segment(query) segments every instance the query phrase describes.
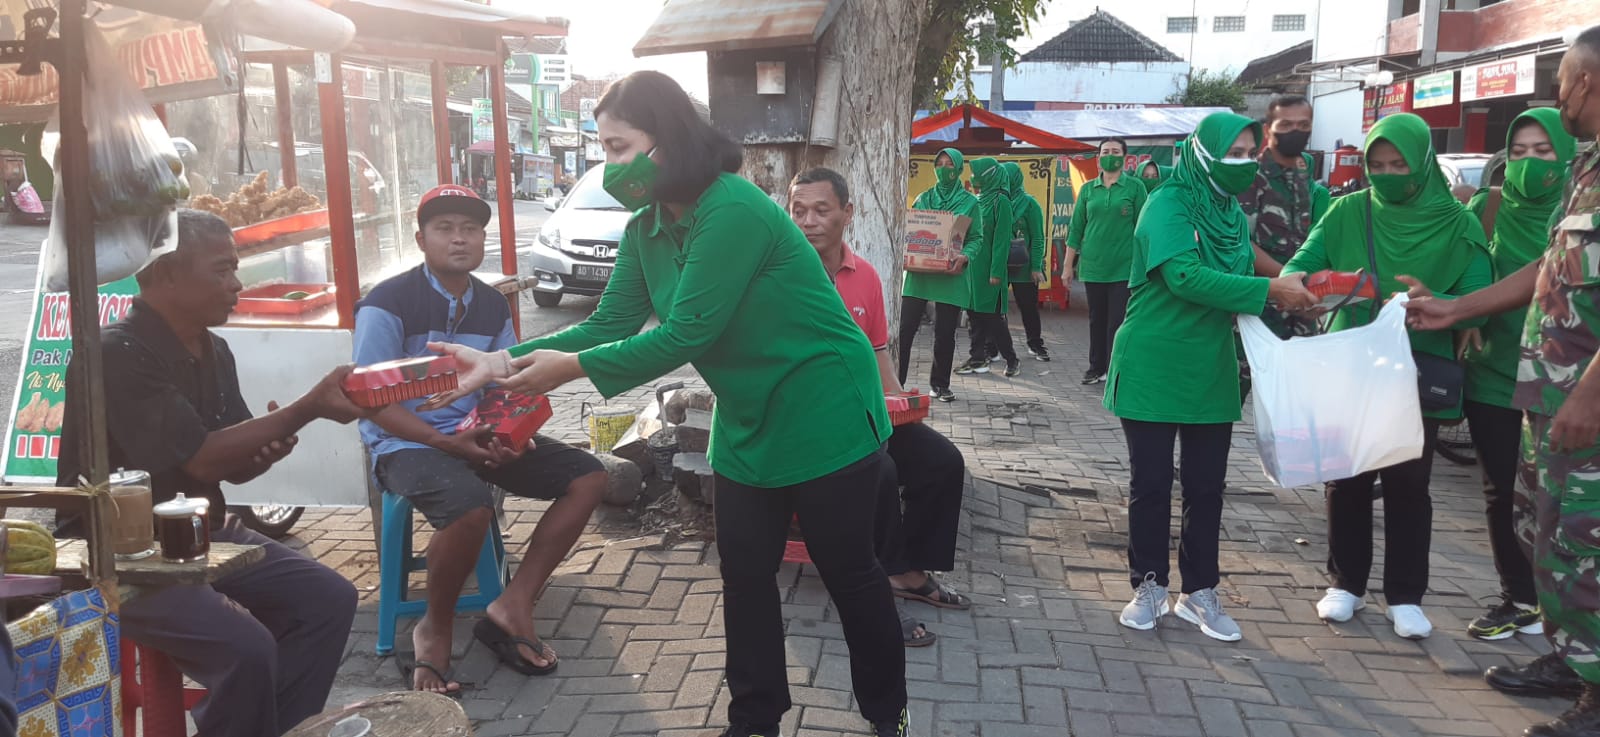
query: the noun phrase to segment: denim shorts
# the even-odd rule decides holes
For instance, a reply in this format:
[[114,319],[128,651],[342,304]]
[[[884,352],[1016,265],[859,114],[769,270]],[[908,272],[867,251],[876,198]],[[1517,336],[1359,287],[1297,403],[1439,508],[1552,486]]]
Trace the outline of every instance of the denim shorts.
[[493,489],[497,487],[512,495],[525,498],[553,500],[564,496],[571,482],[588,474],[605,470],[603,464],[589,452],[542,435],[535,435],[534,447],[509,464],[488,470],[474,468],[465,460],[433,448],[403,449],[378,457],[375,470],[378,481],[384,490],[406,499],[437,529],[443,528],[475,509],[493,507]]

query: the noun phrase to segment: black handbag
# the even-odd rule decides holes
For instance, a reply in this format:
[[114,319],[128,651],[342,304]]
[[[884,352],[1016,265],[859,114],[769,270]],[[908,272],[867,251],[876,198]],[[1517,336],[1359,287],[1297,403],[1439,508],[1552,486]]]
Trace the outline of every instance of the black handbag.
[[[1423,412],[1452,410],[1460,405],[1465,385],[1465,368],[1456,360],[1418,351],[1412,351],[1413,359],[1418,375],[1419,404]],[[1375,253],[1371,196],[1370,190],[1367,194],[1366,244],[1369,261],[1369,271],[1376,285],[1380,283]],[[1374,320],[1377,315],[1383,300],[1376,298],[1372,302],[1371,313]]]
[[1030,263],[1031,255],[1026,238],[1015,238],[1011,241],[1007,264],[1010,267],[1017,267],[1026,266]]

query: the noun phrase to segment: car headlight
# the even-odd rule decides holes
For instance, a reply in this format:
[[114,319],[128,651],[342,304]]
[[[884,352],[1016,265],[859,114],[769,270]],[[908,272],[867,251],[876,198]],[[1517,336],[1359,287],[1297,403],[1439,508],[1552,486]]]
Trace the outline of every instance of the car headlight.
[[539,242],[548,247],[560,250],[561,244],[559,229],[542,229],[538,237]]

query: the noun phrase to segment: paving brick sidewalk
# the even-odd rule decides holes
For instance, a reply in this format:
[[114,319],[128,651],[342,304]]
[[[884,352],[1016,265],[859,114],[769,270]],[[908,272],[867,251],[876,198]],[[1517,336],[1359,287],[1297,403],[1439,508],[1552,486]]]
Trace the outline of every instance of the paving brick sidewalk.
[[[1511,735],[1567,706],[1561,702],[1511,699],[1486,688],[1478,674],[1488,665],[1525,660],[1543,648],[1542,639],[1521,637],[1490,644],[1465,638],[1465,625],[1496,591],[1475,471],[1441,462],[1435,471],[1432,586],[1425,604],[1437,630],[1421,644],[1398,639],[1376,605],[1345,625],[1324,625],[1314,615],[1326,550],[1320,489],[1274,490],[1258,470],[1249,424],[1237,429],[1223,535],[1223,592],[1245,635],[1239,644],[1217,643],[1172,617],[1154,633],[1120,628],[1114,617],[1129,595],[1124,565],[1126,484],[1125,449],[1116,422],[1099,407],[1100,388],[1078,385],[1086,362],[1086,316],[1077,306],[1067,313],[1045,313],[1045,331],[1055,362],[1026,361],[1022,376],[978,375],[955,379],[956,403],[936,406],[931,423],[961,445],[973,477],[962,527],[959,568],[946,579],[973,596],[977,606],[966,613],[911,607],[941,639],[931,648],[906,650],[915,736],[1249,735]],[[530,679],[500,667],[470,636],[471,617],[462,618],[455,635],[458,676],[473,684],[463,703],[481,737],[508,735],[713,735],[726,714],[720,593],[715,547],[694,541],[666,547],[619,509],[599,513],[537,607],[538,630],[563,657],[557,676]],[[780,570],[794,703],[782,733],[809,737],[867,733],[850,694],[848,660],[838,620],[814,568],[785,564]],[[308,514],[296,543],[350,577],[362,591],[362,608],[332,703],[404,687],[392,659],[374,656],[377,570],[368,515],[363,512]],[[543,505],[514,500],[507,504],[512,555],[517,557]],[[593,395],[576,392],[557,400],[556,435],[578,441],[577,406]],[[925,360],[932,330],[922,331],[918,353]],[[914,367],[912,385],[924,384],[926,362]]]

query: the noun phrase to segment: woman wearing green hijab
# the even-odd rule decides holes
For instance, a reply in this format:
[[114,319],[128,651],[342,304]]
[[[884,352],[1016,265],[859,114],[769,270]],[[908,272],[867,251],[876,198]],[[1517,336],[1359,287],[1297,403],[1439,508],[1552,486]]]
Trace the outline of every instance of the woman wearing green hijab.
[[1140,169],[1139,180],[1146,188],[1147,192],[1152,192],[1163,184],[1170,176],[1172,167],[1161,166],[1152,161],[1147,161]]
[[1016,376],[1021,370],[1005,321],[1007,261],[1014,219],[1010,202],[1006,194],[1007,177],[995,158],[983,157],[972,163],[973,180],[979,191],[979,215],[968,235],[966,245],[974,250],[966,276],[972,300],[969,310],[969,320],[974,325],[969,360],[955,371],[959,374],[984,373],[988,371],[986,344],[992,340],[1006,363],[1006,376]]
[[[947,274],[905,272],[899,332],[899,379],[902,385],[906,384],[915,339],[928,304],[935,304],[933,360],[929,382],[930,394],[947,403],[955,398],[949,387],[955,346],[955,333],[962,309],[970,307],[970,291],[963,271],[976,250],[976,243],[969,237],[955,269]],[[976,231],[979,223],[978,199],[965,189],[960,180],[964,164],[964,156],[954,148],[945,148],[934,160],[938,183],[916,199],[912,208],[953,213],[971,218],[970,231]]]
[[1205,118],[1182,153],[1171,179],[1150,196],[1135,231],[1128,312],[1113,348],[1104,405],[1121,419],[1130,454],[1129,570],[1134,596],[1118,618],[1124,626],[1148,631],[1172,608],[1167,598],[1174,443],[1181,440],[1183,512],[1179,559],[1183,587],[1176,613],[1214,639],[1240,640],[1239,626],[1224,613],[1215,590],[1220,580],[1218,542],[1232,426],[1242,416],[1233,328],[1235,314],[1261,314],[1269,299],[1286,307],[1307,308],[1316,302],[1298,276],[1271,278],[1253,276],[1253,251],[1237,196],[1254,182],[1261,128],[1248,118],[1230,113],[1216,113]]
[[1011,290],[1024,326],[1028,352],[1039,361],[1049,361],[1049,353],[1043,342],[1039,307],[1038,284],[1044,280],[1045,230],[1043,210],[1038,201],[1024,190],[1024,172],[1017,162],[1008,161],[1001,165],[1007,176],[1007,195],[1012,206],[1014,222],[1011,234],[1011,242],[1023,241],[1029,258],[1025,264],[1008,264]]
[[[1365,162],[1370,187],[1362,192],[1338,198],[1283,269],[1283,274],[1306,274],[1328,269],[1351,272],[1369,268],[1369,239],[1382,295],[1406,290],[1418,297],[1433,289],[1443,297],[1460,296],[1490,285],[1493,273],[1481,224],[1453,197],[1437,163],[1428,125],[1415,114],[1397,114],[1378,121],[1366,139]],[[1427,586],[1432,512],[1429,490],[1433,444],[1439,420],[1461,417],[1460,406],[1424,414],[1425,449],[1421,458],[1327,484],[1326,497],[1330,553],[1328,567],[1332,584],[1317,607],[1320,618],[1347,622],[1362,606],[1372,562],[1372,486],[1380,477],[1383,485],[1385,528],[1390,531],[1385,547],[1384,594],[1396,634],[1414,640],[1430,635],[1432,627],[1419,605]],[[1444,331],[1410,331],[1413,352],[1454,359],[1453,335]],[[1331,318],[1331,332],[1368,324],[1379,309],[1375,301],[1345,307]]]
[[[1491,316],[1466,351],[1466,401],[1464,410],[1485,477],[1486,513],[1491,548],[1501,585],[1501,602],[1469,624],[1468,635],[1482,639],[1499,640],[1520,632],[1537,635],[1542,629],[1531,566],[1513,527],[1513,504],[1520,452],[1522,414],[1512,403],[1527,307]],[[1576,141],[1562,126],[1557,108],[1530,109],[1514,119],[1507,137],[1505,176],[1498,209],[1488,214],[1493,193],[1483,189],[1468,206],[1493,231],[1489,247],[1496,281],[1507,277],[1539,257],[1548,245],[1548,220],[1558,208],[1567,179],[1567,168],[1575,155]]]

